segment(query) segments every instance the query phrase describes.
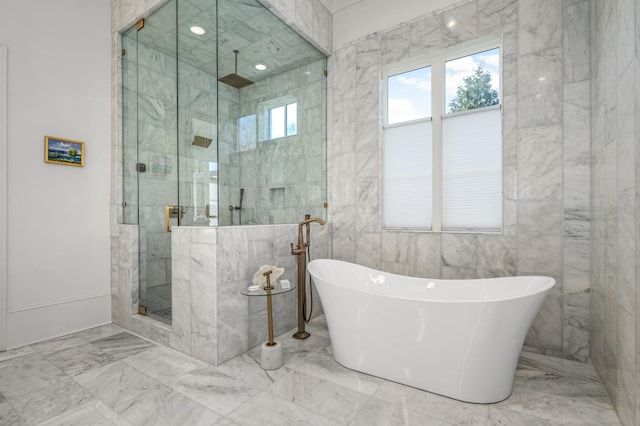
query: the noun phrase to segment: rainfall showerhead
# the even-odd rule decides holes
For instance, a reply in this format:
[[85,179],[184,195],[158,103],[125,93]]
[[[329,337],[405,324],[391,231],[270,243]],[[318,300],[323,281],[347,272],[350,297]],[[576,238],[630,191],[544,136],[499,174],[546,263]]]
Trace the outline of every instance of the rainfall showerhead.
[[229,85],[237,89],[239,89],[249,85],[253,84],[254,82],[248,79],[237,74],[238,68],[238,57],[239,51],[234,49],[235,57],[235,72],[227,75],[218,79],[219,82]]

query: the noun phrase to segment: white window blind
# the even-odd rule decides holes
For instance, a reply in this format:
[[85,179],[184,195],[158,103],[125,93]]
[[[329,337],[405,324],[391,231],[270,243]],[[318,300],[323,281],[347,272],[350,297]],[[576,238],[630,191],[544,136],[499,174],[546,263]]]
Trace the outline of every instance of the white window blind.
[[489,109],[477,110],[443,117],[442,126],[442,183],[443,187],[442,204],[442,230],[470,230],[499,231],[502,225],[502,155],[501,112],[499,106]]
[[386,128],[384,132],[384,147],[383,154],[384,180],[383,187],[384,195],[383,216],[385,229],[391,229],[396,228],[431,229],[432,223],[432,122],[427,120]]

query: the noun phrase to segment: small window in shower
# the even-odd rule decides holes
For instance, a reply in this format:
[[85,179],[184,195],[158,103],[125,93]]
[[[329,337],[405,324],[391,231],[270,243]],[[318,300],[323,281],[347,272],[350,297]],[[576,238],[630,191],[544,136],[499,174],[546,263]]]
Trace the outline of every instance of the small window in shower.
[[264,102],[259,105],[259,140],[263,141],[281,138],[296,135],[298,130],[297,115],[297,100],[293,95],[286,96]]

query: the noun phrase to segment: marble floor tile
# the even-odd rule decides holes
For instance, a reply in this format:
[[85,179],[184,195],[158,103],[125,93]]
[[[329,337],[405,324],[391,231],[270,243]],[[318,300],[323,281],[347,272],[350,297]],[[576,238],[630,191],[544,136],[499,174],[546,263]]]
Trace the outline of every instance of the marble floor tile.
[[115,359],[120,360],[140,353],[156,345],[152,342],[127,332],[122,332],[110,336],[91,341],[90,343]]
[[59,351],[87,343],[85,339],[76,334],[73,334],[49,340],[31,345],[31,348],[40,353],[46,354]]
[[217,423],[223,425],[239,425],[252,426],[256,425],[269,426],[294,425],[310,425],[327,426],[340,425],[340,424],[306,409],[272,395],[267,392],[263,392],[241,406],[225,418],[223,422]]
[[283,359],[286,366],[292,367],[298,364],[305,364],[308,362],[308,358],[320,353],[330,355],[330,339],[319,335],[315,335],[305,340],[301,340],[295,339],[290,336],[282,336],[277,340],[283,345]]
[[181,376],[170,384],[171,388],[179,392],[197,402],[222,415],[226,415],[239,406],[259,393],[259,389],[221,373],[214,366],[210,366],[204,368],[192,371]]
[[46,359],[71,376],[79,375],[94,368],[100,367],[117,361],[113,356],[89,343],[83,344],[46,355]]
[[491,406],[489,409],[488,425],[520,426],[553,426],[558,424],[548,420],[542,419],[538,417],[511,410],[504,407]]
[[285,366],[275,370],[263,370],[260,364],[260,352],[256,350],[253,356],[248,353],[242,354],[231,359],[217,366],[218,371],[229,376],[242,381],[262,390],[266,389],[281,379],[289,374],[291,370]]
[[159,385],[130,402],[116,409],[122,417],[133,425],[173,426],[186,425],[195,426],[213,425],[221,416],[174,390],[164,385]]
[[74,334],[81,338],[87,342],[89,342],[121,333],[126,330],[121,327],[114,324],[107,324],[102,326],[96,327],[79,332]]
[[294,370],[286,377],[282,379],[267,389],[268,393],[341,423],[349,424],[370,398],[368,395],[338,385]]
[[257,347],[216,367],[138,337],[112,324],[0,354],[0,425],[124,425],[300,425],[502,425],[506,426],[619,425],[619,420],[592,365],[536,353],[522,352],[511,396],[496,404],[469,404],[343,368],[333,358],[325,321],[322,317],[309,323],[311,337],[303,341],[291,338],[294,329],[275,338],[283,345],[284,367],[266,372],[259,365],[261,347]]
[[368,395],[373,395],[378,389],[383,381],[382,379],[345,368],[336,362],[331,355],[325,352],[315,352],[306,357],[304,362],[298,362],[290,367],[298,371]]
[[617,416],[604,389],[597,390],[587,384],[561,379],[551,375],[541,378],[524,380],[516,378],[512,395],[506,400],[498,404],[513,411],[539,418],[546,421],[567,425],[609,425],[620,424]]
[[68,377],[35,391],[21,396],[9,397],[7,399],[17,411],[22,419],[28,424],[38,424],[60,415],[82,407],[94,399],[85,389],[70,378]]
[[75,380],[97,398],[102,401],[108,406],[112,408],[123,405],[158,385],[158,381],[128,365],[121,361],[110,364],[87,371],[74,377]]
[[68,413],[63,414],[41,423],[37,426],[57,426],[61,425],[70,426],[132,426],[129,422],[119,417],[117,413],[110,409],[99,401],[94,401]]
[[442,426],[450,426],[450,423],[412,411],[402,404],[393,403],[373,397],[372,396],[349,425],[358,426],[417,425]]
[[127,364],[155,379],[167,383],[186,373],[209,365],[204,362],[191,357],[167,347],[158,345],[135,355],[128,357],[122,361]]
[[13,407],[8,401],[0,402],[0,425],[7,425],[18,426],[27,425],[24,421]]
[[67,378],[66,374],[60,369],[37,353],[31,353],[24,356],[9,359],[0,363],[0,392],[6,398],[20,396],[30,393],[56,382]]
[[375,398],[395,404],[409,411],[424,415],[442,422],[459,425],[485,425],[489,415],[489,405],[485,404],[476,404],[466,403],[446,397],[389,381],[384,381],[378,390],[374,395]]

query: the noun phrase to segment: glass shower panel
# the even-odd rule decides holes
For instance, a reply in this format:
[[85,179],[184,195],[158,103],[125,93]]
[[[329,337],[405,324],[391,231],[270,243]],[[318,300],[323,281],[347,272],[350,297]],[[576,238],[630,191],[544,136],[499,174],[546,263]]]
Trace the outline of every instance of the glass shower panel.
[[134,168],[137,178],[139,241],[139,303],[147,315],[166,321],[171,320],[171,245],[170,228],[182,222],[184,212],[179,203],[178,183],[179,171],[177,136],[178,132],[177,85],[176,34],[177,0],[171,0],[143,21],[144,25],[136,31],[137,43],[137,83],[136,92],[137,112],[136,161]]
[[217,172],[218,168],[217,103],[217,50],[216,39],[217,27],[216,16],[217,2],[213,0],[203,2],[184,0],[179,0],[178,5],[178,110],[179,123],[178,128],[178,145],[180,166],[179,191],[183,214],[182,225],[209,226],[218,226],[218,205]]

